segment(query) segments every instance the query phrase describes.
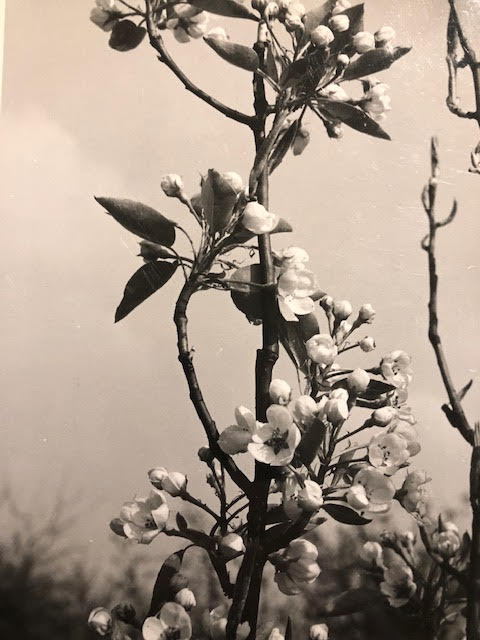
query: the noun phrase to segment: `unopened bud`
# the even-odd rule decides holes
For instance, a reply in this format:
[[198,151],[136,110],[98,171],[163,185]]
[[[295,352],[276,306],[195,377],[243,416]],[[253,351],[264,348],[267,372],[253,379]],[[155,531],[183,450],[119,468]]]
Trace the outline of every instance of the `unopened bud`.
[[214,455],[210,448],[208,447],[201,447],[198,451],[198,456],[201,461],[205,463],[210,464],[212,463],[214,459]]
[[326,311],[331,311],[333,308],[334,301],[332,297],[328,295],[324,295],[320,300],[319,303],[322,308]]
[[363,369],[357,368],[350,374],[348,376],[346,381],[349,388],[352,392],[356,394],[360,394],[364,392],[367,388],[370,382],[370,377],[368,373]]
[[333,313],[338,321],[345,320],[351,315],[353,310],[350,302],[346,300],[335,300],[333,304]]
[[179,472],[171,472],[162,480],[162,489],[168,493],[173,497],[178,496],[185,491],[187,484],[187,479],[185,475]]
[[273,403],[283,405],[287,405],[290,401],[292,393],[292,390],[290,386],[286,381],[279,379],[275,379],[270,383],[269,390],[269,394],[271,399]]
[[355,49],[358,53],[364,53],[374,48],[375,48],[375,39],[374,35],[368,32],[362,31],[354,35],[352,42]]
[[376,313],[371,304],[363,304],[360,308],[358,315],[358,318],[361,323],[371,323],[375,317]]
[[104,636],[111,632],[112,625],[112,617],[109,611],[102,607],[97,607],[92,610],[89,615],[88,620],[88,626],[98,634]]
[[350,59],[348,55],[344,54],[339,54],[337,57],[337,66],[343,68],[347,67],[350,63]]
[[348,418],[349,413],[347,403],[343,400],[334,399],[332,400],[328,400],[325,405],[325,413],[329,421],[334,425],[336,425],[344,421]]
[[263,11],[269,3],[269,0],[251,0],[251,4],[253,9],[259,11],[259,12],[263,12]]
[[168,471],[163,467],[156,467],[148,470],[148,477],[151,483],[154,487],[158,489],[162,489],[163,487],[162,483],[168,475]]
[[359,345],[362,351],[367,352],[369,352],[375,349],[376,345],[374,338],[370,336],[366,336],[366,337],[362,339],[359,341]]
[[218,545],[218,549],[222,556],[228,560],[236,556],[245,551],[245,548],[242,537],[235,533],[231,533],[224,536],[219,540]]
[[313,45],[320,48],[327,47],[334,39],[334,35],[330,28],[323,25],[320,25],[313,30],[310,35],[310,38]]
[[192,608],[196,606],[196,599],[194,593],[188,588],[183,588],[175,594],[175,602],[179,604],[187,611],[191,610]]
[[297,501],[300,508],[304,511],[310,513],[318,510],[323,504],[323,494],[322,489],[316,482],[306,479],[304,488],[299,491]]
[[297,132],[292,146],[292,150],[295,157],[296,156],[301,155],[306,147],[307,147],[310,140],[310,134],[308,130],[305,126],[301,125]]
[[396,414],[395,410],[391,407],[384,407],[377,409],[373,412],[372,416],[372,420],[375,426],[383,427],[388,425],[392,421]]
[[328,24],[330,28],[333,32],[343,32],[348,30],[350,23],[348,16],[344,14],[339,14],[334,16],[329,20]]
[[240,193],[244,190],[244,186],[242,177],[238,173],[231,171],[220,174],[225,182],[229,185],[236,194]]
[[183,189],[184,187],[182,179],[179,175],[175,174],[168,174],[163,176],[161,180],[161,187],[165,194],[169,197],[173,197],[177,198],[183,194]]
[[394,40],[396,36],[395,30],[390,26],[384,25],[374,34],[375,40],[377,46],[382,47],[388,44]]

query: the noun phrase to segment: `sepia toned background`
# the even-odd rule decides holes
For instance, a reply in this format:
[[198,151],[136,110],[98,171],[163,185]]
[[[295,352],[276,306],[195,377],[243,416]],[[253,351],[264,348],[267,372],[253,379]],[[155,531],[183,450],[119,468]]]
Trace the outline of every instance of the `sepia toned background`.
[[[249,130],[227,120],[190,95],[162,67],[146,44],[128,55],[109,50],[106,35],[89,22],[89,0],[9,0],[7,5],[0,148],[1,272],[1,411],[0,482],[11,489],[18,508],[36,518],[48,513],[60,494],[77,515],[67,539],[88,549],[86,557],[97,558],[110,552],[108,522],[124,500],[148,490],[146,471],[155,464],[187,472],[193,493],[203,484],[204,471],[197,462],[196,451],[205,442],[187,398],[185,383],[177,361],[172,311],[180,275],[117,326],[112,319],[127,280],[140,264],[135,238],[112,221],[93,200],[93,195],[128,197],[148,203],[185,225],[191,224],[185,211],[161,194],[160,177],[169,171],[182,174],[190,194],[197,190],[200,174],[210,167],[247,174],[253,157]],[[419,244],[427,225],[418,197],[428,174],[428,141],[434,133],[440,137],[442,171],[439,207],[447,214],[453,195],[458,195],[460,215],[439,239],[441,328],[457,384],[477,380],[465,404],[473,419],[478,408],[479,211],[480,177],[467,173],[469,151],[479,140],[474,124],[454,118],[446,108],[445,30],[448,2],[433,0],[366,0],[366,27],[372,31],[385,23],[395,27],[399,44],[413,46],[412,52],[379,77],[390,85],[393,108],[385,124],[394,141],[376,140],[347,129],[342,140],[329,141],[319,123],[310,115],[311,143],[300,158],[289,157],[272,178],[271,209],[292,222],[294,234],[275,238],[275,247],[297,244],[307,250],[321,287],[334,296],[349,299],[355,306],[369,301],[378,312],[371,333],[379,345],[375,354],[345,354],[342,362],[369,366],[390,349],[401,348],[412,354],[415,373],[410,396],[417,417],[423,451],[414,462],[432,475],[431,494],[437,506],[458,505],[466,487],[469,449],[446,422],[440,409],[444,394],[426,334],[427,259]],[[230,425],[236,404],[253,407],[253,364],[260,333],[235,310],[227,295],[213,292],[196,296],[191,309],[191,337],[205,394],[219,427]],[[180,46],[170,38],[172,51],[194,80],[232,105],[250,111],[249,75],[224,64],[202,41]],[[255,26],[213,17],[211,26],[224,25],[232,37],[247,44],[253,42]],[[283,361],[277,372],[294,383],[294,371]]]

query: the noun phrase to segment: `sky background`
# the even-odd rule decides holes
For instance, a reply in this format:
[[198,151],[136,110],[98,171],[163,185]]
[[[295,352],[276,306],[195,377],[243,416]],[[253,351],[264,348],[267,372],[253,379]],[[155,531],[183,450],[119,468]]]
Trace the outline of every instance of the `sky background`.
[[[36,517],[46,514],[60,493],[79,515],[67,541],[89,547],[92,558],[110,550],[107,524],[125,500],[148,490],[146,470],[157,465],[188,472],[192,491],[207,496],[196,451],[205,441],[186,394],[186,386],[177,360],[172,312],[181,274],[120,324],[114,325],[113,315],[128,277],[140,266],[135,238],[101,211],[92,195],[127,197],[148,203],[186,226],[192,225],[185,210],[161,193],[160,177],[169,171],[182,174],[190,194],[198,189],[199,175],[211,167],[248,176],[253,154],[249,130],[226,119],[189,94],[162,67],[146,43],[132,53],[117,53],[107,47],[108,36],[89,22],[89,0],[10,0],[7,4],[0,156],[1,244],[1,416],[0,481],[12,488],[18,507]],[[343,362],[366,367],[394,348],[411,352],[415,374],[410,393],[423,448],[414,465],[427,468],[433,479],[431,491],[437,506],[456,505],[467,484],[469,449],[446,422],[440,409],[445,396],[427,337],[427,258],[418,245],[426,230],[426,219],[418,198],[429,171],[429,141],[432,134],[439,135],[441,160],[440,213],[448,213],[454,194],[459,200],[459,217],[439,238],[441,328],[455,381],[460,387],[472,376],[476,382],[465,403],[473,423],[478,405],[478,250],[480,177],[467,173],[470,149],[479,141],[475,124],[453,117],[446,108],[445,28],[447,19],[447,0],[366,0],[366,28],[373,31],[385,23],[396,28],[398,44],[414,46],[412,52],[378,77],[390,85],[393,107],[385,123],[393,142],[373,139],[347,129],[342,140],[329,141],[320,123],[310,115],[311,143],[300,158],[289,156],[271,180],[271,209],[292,222],[294,234],[275,237],[275,246],[300,245],[308,251],[321,287],[337,298],[347,298],[356,306],[369,301],[378,312],[370,331],[379,345],[374,357],[352,351]],[[191,342],[207,400],[220,428],[231,423],[236,404],[254,405],[253,364],[261,333],[234,308],[227,295],[213,292],[196,296],[191,306]],[[168,33],[167,41],[182,67],[196,82],[231,105],[251,112],[250,76],[225,64],[202,41],[179,46]],[[224,25],[233,38],[248,45],[254,39],[255,25],[213,17],[212,26]],[[284,360],[277,372],[294,383],[296,374]]]

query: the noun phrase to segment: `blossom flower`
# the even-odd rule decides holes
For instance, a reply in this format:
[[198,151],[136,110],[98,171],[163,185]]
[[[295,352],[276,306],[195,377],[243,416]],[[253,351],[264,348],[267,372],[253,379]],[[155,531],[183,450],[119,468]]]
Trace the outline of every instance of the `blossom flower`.
[[345,89],[338,84],[334,83],[331,83],[320,92],[322,96],[333,100],[344,101],[349,100],[349,96]]
[[402,389],[406,389],[411,381],[412,375],[412,371],[410,366],[411,362],[411,357],[405,352],[401,350],[396,350],[383,357],[380,363],[380,367],[382,375],[387,382],[396,387]]
[[275,258],[280,261],[280,267],[282,271],[284,271],[291,267],[299,268],[302,269],[309,260],[309,254],[302,248],[294,246],[289,246],[278,252],[274,252]]
[[374,515],[380,513],[384,513],[388,511],[395,494],[395,488],[390,478],[386,477],[380,470],[372,466],[368,466],[361,469],[356,475],[352,485],[346,494],[346,498],[349,505],[364,515]]
[[409,454],[412,457],[418,454],[422,448],[418,440],[418,435],[417,431],[413,425],[407,422],[402,421],[397,419],[397,421],[389,427],[388,432],[403,437],[406,441]]
[[221,537],[218,543],[218,548],[220,553],[224,558],[229,559],[235,557],[246,550],[241,536],[235,533],[230,533],[222,537]]
[[324,25],[320,25],[313,30],[310,35],[310,38],[313,45],[319,48],[327,47],[334,39],[334,35],[330,28]]
[[120,18],[122,13],[117,5],[116,6],[115,0],[96,0],[96,7],[91,10],[90,19],[96,26],[100,27],[103,31],[107,32],[111,31]]
[[[208,620],[208,633],[212,640],[226,640],[226,628],[229,608],[225,603],[217,607],[210,612]],[[250,627],[247,621],[238,626],[236,634],[236,640],[246,640],[250,634]]]
[[350,391],[356,394],[361,394],[366,390],[370,383],[370,377],[368,373],[363,369],[357,368],[353,372],[349,374],[346,380],[348,388],[350,389]]
[[110,633],[112,628],[112,617],[109,611],[103,607],[95,607],[90,613],[88,617],[88,626],[99,635],[104,636]]
[[318,483],[311,480],[306,480],[304,483],[305,486],[299,491],[297,499],[298,505],[304,512],[315,512],[323,505],[323,494],[322,489]]
[[309,636],[310,640],[328,640],[328,626],[323,623],[319,624],[311,625],[309,632]]
[[306,342],[306,348],[308,356],[315,363],[323,365],[331,365],[334,361],[338,353],[338,350],[331,336],[327,334],[316,334]]
[[450,558],[457,552],[460,547],[460,538],[458,528],[453,522],[446,521],[448,522],[442,522],[438,530],[432,534],[432,548],[441,555],[446,558]]
[[384,83],[378,83],[370,88],[365,95],[362,101],[362,107],[374,120],[379,121],[383,120],[387,111],[391,110],[391,98],[387,93],[389,89],[388,85]]
[[287,548],[281,552],[274,554],[270,557],[271,561],[275,564],[277,571],[274,578],[280,590],[287,595],[294,595],[300,592],[302,584],[312,582],[317,578],[321,571],[317,561],[318,551],[314,544],[302,538],[298,538],[290,542]]
[[294,419],[297,425],[302,428],[306,428],[312,424],[315,419],[317,411],[317,404],[311,396],[307,395],[303,395],[296,399],[291,408]]
[[285,319],[289,321],[297,321],[297,315],[305,315],[314,311],[314,302],[310,296],[316,291],[316,279],[314,273],[304,268],[299,268],[297,264],[280,273],[277,284],[279,309]]
[[280,632],[279,628],[274,627],[276,628],[273,628],[268,637],[268,640],[285,640],[285,639],[284,635]]
[[279,219],[277,215],[270,212],[261,204],[255,201],[251,201],[245,206],[241,220],[244,227],[248,230],[257,235],[271,232],[276,227]]
[[249,444],[252,440],[253,435],[261,424],[257,422],[252,412],[242,405],[235,409],[235,414],[236,424],[228,427],[222,431],[218,440],[218,444],[223,451],[230,455],[247,452]]
[[356,52],[360,54],[368,51],[375,48],[375,39],[374,35],[368,32],[360,31],[353,36],[352,42]]
[[400,467],[406,463],[410,456],[407,446],[407,441],[402,436],[387,432],[379,435],[372,438],[368,448],[368,454],[370,463],[376,468],[380,469],[389,475],[393,475]]
[[362,351],[365,352],[370,352],[374,350],[376,346],[374,338],[370,336],[365,337],[359,341],[359,345]]
[[298,428],[294,423],[292,414],[285,407],[278,405],[271,405],[266,411],[267,423],[259,427],[252,437],[252,441],[248,446],[248,450],[255,459],[263,463],[275,466],[282,466],[288,464],[293,458],[295,450],[299,443],[301,438],[300,432]]
[[279,379],[273,379],[270,384],[269,389],[269,394],[271,399],[274,404],[287,405],[290,401],[292,393],[292,390],[290,386],[286,381]]
[[179,590],[175,595],[175,602],[183,607],[187,611],[191,610],[192,608],[196,606],[196,599],[194,594],[192,590],[186,587]]
[[189,4],[183,3],[172,7],[172,17],[169,18],[166,23],[167,28],[172,30],[177,41],[181,43],[187,43],[192,38],[196,39],[202,37],[206,31],[208,19],[208,15],[204,12]]
[[127,502],[122,506],[119,519],[125,536],[142,544],[148,544],[165,528],[169,513],[169,509],[164,496],[160,491],[152,491],[148,497],[137,498],[133,501]]
[[363,544],[362,549],[360,553],[362,559],[369,563],[372,563],[380,567],[384,566],[383,565],[383,548],[378,542],[374,541],[368,541]]
[[173,602],[167,602],[161,609],[157,617],[147,617],[144,622],[142,628],[143,640],[168,640],[173,637],[177,640],[189,640],[192,635],[192,630],[191,621],[189,616],[181,605]]
[[387,569],[384,570],[384,580],[380,585],[381,592],[386,596],[391,606],[398,608],[407,604],[416,591],[416,585],[413,579],[413,574],[411,569],[398,557],[390,563]]
[[179,472],[169,472],[162,482],[162,489],[169,493],[172,497],[176,497],[182,494],[186,489],[187,483],[187,479],[185,475]]

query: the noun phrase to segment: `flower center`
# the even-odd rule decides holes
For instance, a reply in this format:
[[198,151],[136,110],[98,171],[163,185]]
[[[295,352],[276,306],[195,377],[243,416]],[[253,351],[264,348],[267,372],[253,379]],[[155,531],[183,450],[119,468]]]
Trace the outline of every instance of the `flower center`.
[[179,640],[181,636],[180,635],[180,630],[176,627],[169,626],[164,632],[164,636],[165,640]]
[[277,428],[275,428],[270,439],[266,441],[265,445],[266,444],[271,447],[275,454],[278,454],[281,450],[288,449],[288,445],[286,441],[288,434],[287,432],[282,432]]

